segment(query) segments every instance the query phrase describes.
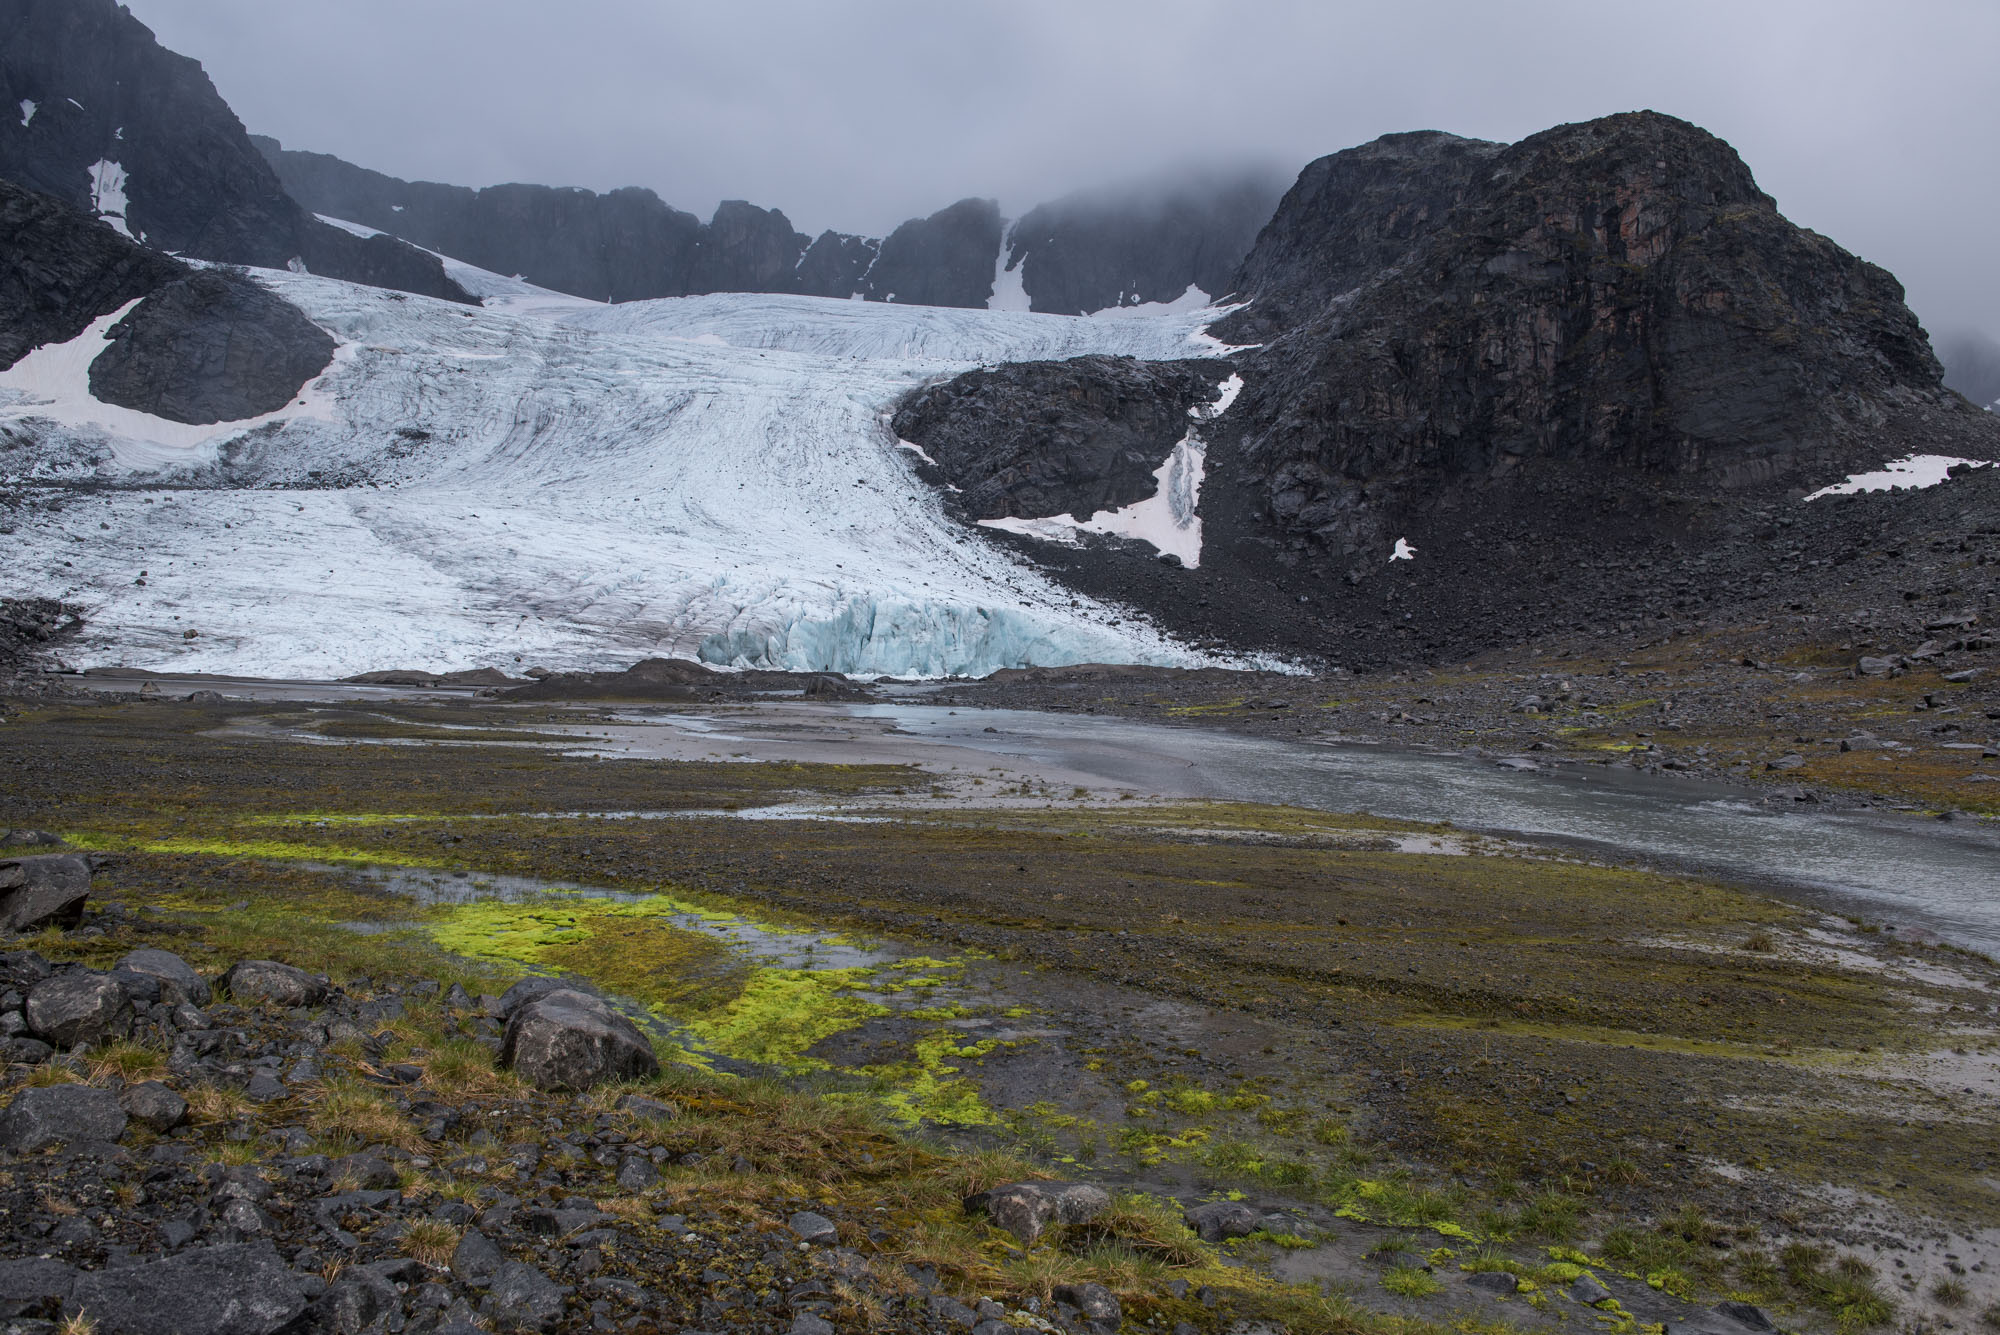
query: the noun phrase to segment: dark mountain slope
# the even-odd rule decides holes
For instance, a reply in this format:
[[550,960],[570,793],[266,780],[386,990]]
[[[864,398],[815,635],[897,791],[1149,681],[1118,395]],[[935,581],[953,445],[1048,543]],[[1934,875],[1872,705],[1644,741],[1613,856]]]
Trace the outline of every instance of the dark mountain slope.
[[392,242],[367,243],[307,216],[287,194],[196,62],[163,49],[145,26],[112,0],[0,0],[0,172],[3,177],[113,222],[152,247],[203,259],[281,268],[297,259],[313,272],[464,301],[470,298],[446,277],[438,260]]
[[74,339],[93,321],[184,276],[188,266],[139,245],[56,199],[0,179],[0,262],[0,370],[6,369],[35,347]]
[[[1357,661],[1432,659],[1640,618],[1734,614],[1762,595],[1838,599],[1869,502],[1797,503],[1810,490],[1909,452],[2000,459],[2000,421],[1942,386],[1940,368],[1894,277],[1785,220],[1726,143],[1680,120],[1640,112],[1552,130],[1503,149],[1433,135],[1403,136],[1313,164],[1263,232],[1239,282],[1282,333],[1235,358],[1247,385],[1228,414],[1208,427],[1201,570],[1168,571],[1146,549],[1022,547],[1084,587],[1129,598],[1191,634]],[[1047,391],[1073,413],[1088,371]],[[1415,560],[1389,560],[1399,537],[1418,549]],[[1797,548],[1785,530],[1794,523],[1814,541]]]

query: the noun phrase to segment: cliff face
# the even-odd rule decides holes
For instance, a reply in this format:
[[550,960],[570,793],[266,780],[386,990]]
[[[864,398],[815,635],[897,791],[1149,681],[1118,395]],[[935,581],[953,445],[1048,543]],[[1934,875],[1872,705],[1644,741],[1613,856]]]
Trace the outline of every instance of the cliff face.
[[328,276],[393,285],[434,296],[469,301],[434,258],[402,246],[393,258],[380,247],[366,250],[305,214],[284,190],[196,62],[161,48],[150,31],[113,0],[0,0],[0,156],[0,176],[85,211],[152,247],[198,258],[280,268],[296,258]]
[[1238,176],[1201,178],[1170,184],[1080,192],[1032,209],[1008,230],[1007,268],[1022,267],[1022,284],[1036,312],[1081,314],[1116,306],[1177,300],[1192,286],[1217,299],[1232,289],[1236,272],[1283,193],[1283,180],[1272,173],[1252,172]]
[[[1728,144],[1680,120],[1641,112],[1547,131],[1490,156],[1445,217],[1435,217],[1437,172],[1413,166],[1413,198],[1399,205],[1377,177],[1362,190],[1369,208],[1412,219],[1431,214],[1384,270],[1310,309],[1347,276],[1334,259],[1308,272],[1337,280],[1275,289],[1297,326],[1245,360],[1249,388],[1230,419],[1238,476],[1260,493],[1265,517],[1294,551],[1380,544],[1414,510],[1442,504],[1456,490],[1502,487],[1529,465],[1587,487],[1659,485],[1706,490],[1778,489],[1873,461],[1897,439],[1932,448],[1964,435],[1968,449],[1993,436],[1940,386],[1941,369],[1893,276],[1784,219]],[[1339,256],[1348,232],[1320,233],[1318,211],[1279,212],[1245,268],[1246,282],[1269,285],[1322,255]]]
[[903,223],[884,239],[863,288],[866,299],[939,306],[984,307],[992,293],[1001,236],[1001,218],[996,200],[966,198],[928,217]]

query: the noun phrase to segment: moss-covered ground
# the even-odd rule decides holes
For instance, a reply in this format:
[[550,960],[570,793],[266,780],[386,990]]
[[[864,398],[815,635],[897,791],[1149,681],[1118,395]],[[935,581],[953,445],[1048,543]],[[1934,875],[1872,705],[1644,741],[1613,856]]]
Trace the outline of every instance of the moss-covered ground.
[[[1826,1254],[1788,1269],[1770,1259],[1783,1244],[1825,1225],[1809,1204],[1827,1186],[1860,1192],[1903,1217],[1978,1229],[2000,1218],[1988,1167],[2000,1161],[2000,1126],[1989,1104],[1890,1078],[1895,1057],[1992,1044],[1991,968],[1979,960],[1856,934],[1840,953],[1817,948],[1820,914],[1724,884],[1501,849],[1448,858],[1390,851],[1397,822],[1231,804],[1052,804],[1042,809],[897,808],[868,821],[572,818],[532,813],[597,810],[709,813],[814,798],[857,806],[917,782],[904,767],[570,760],[542,750],[471,745],[337,745],[286,739],[259,707],[53,705],[10,721],[0,765],[0,824],[46,827],[117,855],[102,877],[109,891],[180,929],[197,964],[273,954],[348,977],[452,968],[477,991],[526,969],[576,973],[635,1003],[679,1036],[689,1080],[723,1083],[746,1063],[788,1076],[827,1108],[973,1155],[1001,1151],[1147,1188],[1300,1201],[1360,1226],[1415,1228],[1465,1261],[1484,1247],[1591,1244],[1594,1261],[1710,1296],[1733,1292],[1862,1325]],[[418,903],[353,870],[376,865],[622,891],[630,897]],[[728,943],[727,926],[873,953],[865,962],[776,963]],[[526,715],[501,708],[446,712],[479,730],[518,732]],[[370,728],[440,730],[428,713],[372,710]],[[1280,1234],[1237,1247],[1285,1252]],[[1318,1328],[1352,1328],[1352,1308]]]

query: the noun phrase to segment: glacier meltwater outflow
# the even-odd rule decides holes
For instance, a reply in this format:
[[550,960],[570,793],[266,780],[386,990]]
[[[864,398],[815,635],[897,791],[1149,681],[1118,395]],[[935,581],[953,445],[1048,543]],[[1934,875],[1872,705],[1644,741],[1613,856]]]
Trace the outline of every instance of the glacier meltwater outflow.
[[334,364],[290,407],[253,422],[190,427],[96,403],[86,373],[107,321],[0,374],[0,422],[14,433],[9,471],[57,505],[0,540],[15,591],[82,603],[90,620],[70,662],[265,676],[332,676],[394,666],[602,668],[657,654],[724,664],[898,675],[980,674],[1000,667],[1110,661],[1189,665],[1212,661],[1117,609],[1080,597],[948,519],[885,423],[893,403],[913,386],[984,363],[1104,353],[1176,359],[1222,352],[1202,331],[1213,310],[1106,319],[735,294],[601,306],[451,263],[452,275],[489,301],[485,310],[286,272],[256,274],[340,341]]

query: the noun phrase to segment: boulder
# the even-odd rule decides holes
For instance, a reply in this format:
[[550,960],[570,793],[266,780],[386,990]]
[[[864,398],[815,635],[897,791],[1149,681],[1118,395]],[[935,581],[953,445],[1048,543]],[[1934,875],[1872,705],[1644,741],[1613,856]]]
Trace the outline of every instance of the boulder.
[[272,1335],[297,1320],[307,1303],[296,1279],[267,1240],[201,1248],[154,1261],[79,1275],[64,1306],[65,1314],[90,1317],[98,1335],[178,1335],[196,1330],[206,1335]]
[[59,1313],[62,1300],[69,1295],[78,1273],[74,1268],[52,1259],[28,1258],[0,1261],[0,1320],[19,1318],[51,1318]]
[[29,932],[52,926],[72,926],[81,919],[90,890],[93,866],[87,856],[76,854],[45,854],[0,859],[0,884],[9,887],[0,891],[0,933]]
[[573,990],[557,990],[518,1007],[509,1019],[502,1041],[500,1061],[534,1086],[546,1090],[581,1090],[610,1081],[657,1076],[660,1068],[650,1044],[632,1021],[598,998]]
[[830,1244],[838,1241],[838,1231],[834,1221],[818,1213],[807,1211],[800,1211],[791,1216],[787,1226],[802,1242]]
[[1184,1213],[1185,1222],[1205,1241],[1213,1243],[1229,1238],[1244,1237],[1256,1232],[1260,1225],[1260,1214],[1254,1209],[1241,1203],[1226,1201],[1216,1201],[1193,1207]]
[[182,1097],[162,1082],[149,1080],[127,1086],[118,1097],[119,1104],[131,1119],[158,1133],[166,1133],[186,1120],[188,1105]]
[[48,1146],[80,1142],[116,1142],[124,1133],[129,1120],[116,1095],[108,1090],[73,1084],[31,1087],[20,1090],[0,1116],[0,1149],[18,1154],[34,1153]]
[[60,1049],[85,1042],[98,1043],[127,1034],[132,1020],[132,1002],[122,985],[107,975],[78,970],[55,975],[34,985],[28,993],[24,1013],[30,1033]]
[[1103,1188],[1088,1184],[1049,1182],[1024,1182],[998,1186],[966,1199],[966,1212],[987,1215],[995,1225],[1012,1233],[1024,1243],[1033,1243],[1050,1225],[1072,1225],[1085,1222],[1111,1206],[1110,1196]]
[[500,997],[497,1014],[502,1019],[509,1019],[523,1004],[558,991],[573,990],[574,985],[557,978],[542,976],[532,976],[521,979],[509,987]]
[[452,1276],[467,1282],[484,1282],[492,1279],[507,1261],[505,1255],[479,1229],[466,1229],[449,1263]]
[[1122,1321],[1122,1308],[1115,1296],[1104,1286],[1096,1283],[1058,1284],[1052,1292],[1056,1302],[1066,1303],[1078,1310],[1093,1330],[1116,1331]]
[[509,1261],[502,1264],[492,1282],[489,1301],[493,1318],[504,1329],[549,1330],[562,1319],[565,1290],[537,1269],[520,1262]]
[[268,960],[248,960],[233,964],[219,979],[220,989],[238,1002],[263,1000],[285,1008],[313,1006],[325,1000],[330,990],[328,982],[295,967]]
[[143,948],[129,952],[118,961],[115,967],[118,971],[146,975],[158,980],[162,997],[169,1004],[187,1003],[196,1006],[206,1006],[212,999],[211,989],[206,981],[182,958],[170,951],[154,948]]

